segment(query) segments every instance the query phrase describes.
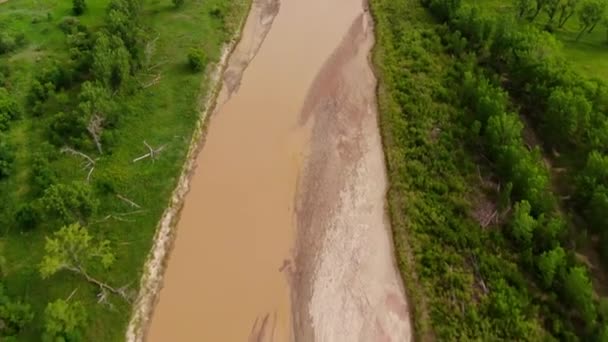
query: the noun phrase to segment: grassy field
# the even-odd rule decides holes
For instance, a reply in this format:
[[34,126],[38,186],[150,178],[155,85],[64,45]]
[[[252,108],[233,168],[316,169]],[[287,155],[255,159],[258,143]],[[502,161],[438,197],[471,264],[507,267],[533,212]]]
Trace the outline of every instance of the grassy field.
[[[150,36],[155,39],[152,64],[159,64],[152,75],[138,75],[143,84],[160,74],[160,83],[119,99],[127,110],[112,134],[115,142],[110,152],[100,156],[91,181],[113,179],[117,192],[139,204],[143,209],[124,221],[103,218],[110,214],[132,211],[129,205],[113,196],[99,196],[101,206],[88,229],[96,237],[110,240],[118,260],[108,271],[98,272],[97,276],[116,286],[130,284],[133,292],[137,291],[143,264],[151,245],[157,222],[177,181],[200,110],[200,99],[210,88],[204,73],[193,73],[187,68],[186,55],[191,47],[202,47],[212,61],[216,61],[223,43],[232,36],[248,7],[249,0],[191,0],[176,10],[170,0],[146,0],[144,4],[143,22]],[[44,128],[48,120],[25,113],[23,119],[13,123],[7,137],[17,148],[15,171],[8,179],[0,182],[0,254],[4,257],[3,280],[10,295],[20,296],[33,306],[35,314],[34,321],[18,338],[25,341],[39,341],[41,332],[44,308],[49,301],[67,297],[75,290],[73,298],[86,304],[89,322],[84,341],[122,341],[131,306],[120,299],[111,299],[112,308],[96,304],[96,289],[80,279],[67,273],[60,273],[47,280],[41,280],[37,267],[42,257],[45,238],[52,230],[43,226],[25,234],[14,228],[13,214],[16,207],[35,198],[29,186],[32,155],[45,141]],[[8,64],[11,70],[10,89],[23,105],[27,91],[40,59],[46,56],[61,56],[65,53],[65,37],[57,25],[63,17],[71,14],[71,0],[10,0],[0,6],[0,27],[25,34],[27,44],[13,53],[0,57],[0,64]],[[80,160],[72,156],[58,154],[51,166],[56,172],[60,183],[86,179],[86,172],[79,168]],[[102,24],[108,0],[87,0],[87,12],[79,19],[92,29]],[[134,164],[132,159],[147,152],[143,140],[154,146],[167,145],[155,163],[147,160]],[[210,13],[218,7],[226,9],[226,15],[222,21]]]
[[[576,38],[580,30],[579,21],[576,13],[569,20],[562,29],[556,28],[555,35],[562,43],[564,56],[570,61],[577,71],[586,76],[592,78],[597,77],[608,81],[608,35],[606,25],[598,25],[592,33],[583,35],[577,42]],[[475,4],[483,7],[492,8],[497,15],[506,14],[511,15],[515,13],[511,1],[489,0],[465,0],[464,3]],[[534,21],[539,27],[543,27],[549,19],[543,11]]]

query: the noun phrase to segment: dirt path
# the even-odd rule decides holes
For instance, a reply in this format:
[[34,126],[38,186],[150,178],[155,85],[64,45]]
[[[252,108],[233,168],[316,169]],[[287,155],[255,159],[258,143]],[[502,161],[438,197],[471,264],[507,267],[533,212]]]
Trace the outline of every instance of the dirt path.
[[374,40],[371,19],[360,0],[255,0],[240,42],[229,60],[216,110],[210,121],[204,145],[196,160],[197,168],[190,179],[190,190],[185,201],[159,299],[147,335],[147,341],[329,341],[409,341],[409,323],[404,294],[394,266],[384,206],[386,182],[380,138],[376,121],[375,80],[367,59]]

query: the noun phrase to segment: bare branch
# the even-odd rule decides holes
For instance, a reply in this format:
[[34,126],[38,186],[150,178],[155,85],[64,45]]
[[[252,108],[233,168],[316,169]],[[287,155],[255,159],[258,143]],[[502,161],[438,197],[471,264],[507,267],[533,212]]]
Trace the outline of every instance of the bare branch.
[[103,153],[100,136],[103,130],[103,123],[105,119],[101,116],[95,113],[91,118],[87,126],[87,130],[91,135],[100,154],[104,154]]
[[66,300],[66,302],[69,302],[74,295],[78,290],[79,289],[78,287],[74,289],[71,293]]
[[149,149],[148,153],[138,157],[133,160],[133,164],[134,163],[147,158],[151,158],[153,160],[155,159],[156,155],[163,151],[166,146],[167,145],[163,145],[155,149],[151,146],[145,141],[144,140],[144,145]]
[[141,207],[141,206],[129,199],[119,194],[116,194],[117,198],[118,198],[127,203],[133,207],[140,209]]
[[61,150],[62,153],[68,153],[74,155],[79,156],[87,160],[88,162],[88,164],[86,165],[90,166],[95,165],[95,161],[92,158],[85,154],[72,148],[65,146],[67,147],[63,147]]

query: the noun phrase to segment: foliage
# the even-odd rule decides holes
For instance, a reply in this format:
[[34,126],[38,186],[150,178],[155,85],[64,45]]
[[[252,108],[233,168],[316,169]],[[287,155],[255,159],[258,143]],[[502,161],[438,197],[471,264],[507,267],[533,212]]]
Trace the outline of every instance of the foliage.
[[14,154],[15,149],[12,145],[7,142],[7,138],[4,135],[0,134],[0,180],[4,179],[11,175],[13,168],[13,164],[15,157],[15,152]]
[[577,37],[577,41],[581,37],[584,32],[591,33],[594,29],[598,23],[602,21],[606,12],[607,4],[604,0],[584,0],[581,4],[578,14],[581,27],[581,31]]
[[596,310],[593,301],[593,293],[594,293],[592,285],[587,275],[585,268],[579,266],[571,267],[564,281],[564,290],[566,297],[573,306],[578,309],[586,323],[590,325],[596,320]]
[[19,118],[20,114],[19,108],[14,96],[11,95],[6,88],[0,87],[0,132],[8,130],[9,126],[9,122],[18,118]]
[[72,6],[72,10],[74,15],[78,16],[83,14],[85,12],[86,8],[86,4],[85,0],[72,0],[73,5]]
[[86,228],[76,223],[61,228],[61,229],[53,234],[52,238],[47,238],[45,246],[45,254],[39,268],[40,273],[43,278],[47,278],[59,271],[63,269],[78,273],[86,273],[89,266],[99,264],[105,268],[109,267],[114,261],[115,257],[110,248],[109,241],[105,240],[98,242],[93,240]]
[[68,301],[60,299],[48,304],[44,314],[45,328],[43,336],[43,341],[54,342],[58,341],[75,342],[82,340],[82,332],[87,322],[86,316],[86,311],[82,303],[75,301]]
[[178,8],[182,6],[184,4],[185,0],[172,0],[173,3],[176,8]]
[[56,220],[62,224],[69,224],[75,222],[86,223],[89,218],[94,214],[99,204],[88,184],[76,181],[68,184],[54,184],[45,190],[43,196],[40,198],[39,203],[42,213],[46,219]]
[[13,300],[9,298],[2,283],[0,281],[0,339],[3,339],[15,335],[28,324],[33,320],[33,314],[29,305],[22,302]]
[[203,70],[206,64],[206,57],[204,53],[201,49],[191,48],[188,54],[188,64],[191,70],[197,72]]

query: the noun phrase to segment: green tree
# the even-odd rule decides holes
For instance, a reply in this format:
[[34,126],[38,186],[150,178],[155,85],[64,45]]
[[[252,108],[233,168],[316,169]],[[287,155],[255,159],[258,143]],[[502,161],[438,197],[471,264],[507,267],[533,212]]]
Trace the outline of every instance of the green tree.
[[560,5],[563,0],[546,0],[546,1],[545,5],[543,9],[546,14],[547,14],[548,20],[548,25],[552,25],[554,20],[560,9]]
[[515,239],[524,249],[531,246],[532,239],[535,231],[539,223],[531,216],[531,205],[525,200],[515,204],[514,209],[514,213],[511,225],[512,233]]
[[173,3],[176,8],[178,8],[182,6],[184,4],[185,0],[172,0]]
[[78,224],[72,224],[62,228],[53,234],[52,238],[47,237],[45,247],[45,254],[39,266],[40,275],[45,279],[60,271],[65,270],[80,275],[87,281],[99,287],[102,293],[109,291],[120,295],[120,291],[93,277],[89,273],[89,268],[107,268],[113,263],[115,258],[110,247],[109,241],[105,240],[100,242],[94,241],[92,236],[90,236],[86,228],[82,227]]
[[530,17],[537,7],[537,5],[536,0],[515,0],[515,7],[517,11],[517,16],[521,19]]
[[60,299],[48,304],[44,313],[44,328],[43,341],[48,342],[76,342],[82,340],[82,332],[86,324],[86,311],[84,307],[80,302],[74,301],[70,302]]
[[499,161],[501,158],[500,156],[503,152],[503,148],[508,146],[519,145],[522,143],[521,133],[523,129],[523,125],[517,116],[513,114],[502,113],[502,114],[493,116],[489,118],[485,135],[491,150],[492,150],[494,155],[498,156]]
[[555,276],[560,273],[560,270],[563,270],[566,265],[566,254],[563,248],[559,246],[549,251],[545,252],[540,255],[538,259],[537,264],[543,283],[547,288],[551,288],[555,279]]
[[586,165],[580,173],[577,179],[577,197],[581,205],[587,205],[588,202],[592,197],[595,191],[601,186],[608,186],[608,156],[596,151],[592,151],[588,156]]
[[73,0],[72,4],[72,8],[73,14],[77,16],[81,15],[85,12],[86,8],[86,4],[85,0]]
[[533,21],[534,21],[540,13],[546,9],[547,5],[551,0],[536,0],[535,8],[532,14],[531,13],[530,20]]
[[130,62],[130,55],[121,38],[117,36],[109,36],[104,33],[100,33],[97,37],[93,51],[93,59],[92,70],[97,80],[106,86],[115,90],[121,89],[125,85],[130,78],[131,69]]
[[6,88],[0,87],[0,132],[8,130],[9,126],[9,122],[18,118],[20,113],[19,108],[14,96],[10,94]]
[[560,14],[558,22],[558,27],[562,28],[566,23],[576,12],[577,7],[580,2],[580,0],[562,0],[560,3],[559,8],[559,12]]
[[13,163],[15,159],[15,150],[13,146],[9,143],[4,135],[0,134],[0,180],[1,180],[9,176],[12,172],[13,167]]
[[200,49],[191,48],[188,54],[188,64],[192,70],[196,72],[200,71],[205,67],[206,61],[206,57],[204,52]]
[[113,113],[115,106],[115,102],[111,100],[111,95],[108,90],[108,89],[99,84],[88,82],[83,83],[79,97],[80,104],[78,106],[80,112],[82,116],[88,122],[86,128],[100,154],[103,154],[102,141],[101,143],[103,130],[107,120],[108,115]]
[[583,144],[586,135],[590,128],[592,109],[592,105],[582,93],[570,90],[565,90],[561,88],[557,88],[552,92],[547,101],[547,114],[545,118],[547,130],[555,143],[562,141],[566,138],[566,140],[579,145]]
[[605,13],[607,4],[604,0],[586,0],[582,2],[582,3],[578,13],[579,21],[581,29],[576,39],[578,41],[585,32],[590,33],[593,31],[597,24],[601,22],[604,18]]
[[589,326],[596,320],[596,309],[593,300],[593,288],[591,282],[588,277],[585,268],[581,266],[571,267],[564,281],[564,289],[566,298],[577,310]]
[[98,203],[89,185],[83,182],[73,182],[69,184],[54,184],[44,191],[44,195],[40,200],[40,204],[43,215],[48,219],[55,219],[63,224],[67,224],[75,222],[86,222],[96,211]]
[[11,300],[8,296],[2,283],[0,283],[0,337],[10,336],[15,335],[30,322],[31,322],[34,316],[28,304],[25,304],[20,301]]

